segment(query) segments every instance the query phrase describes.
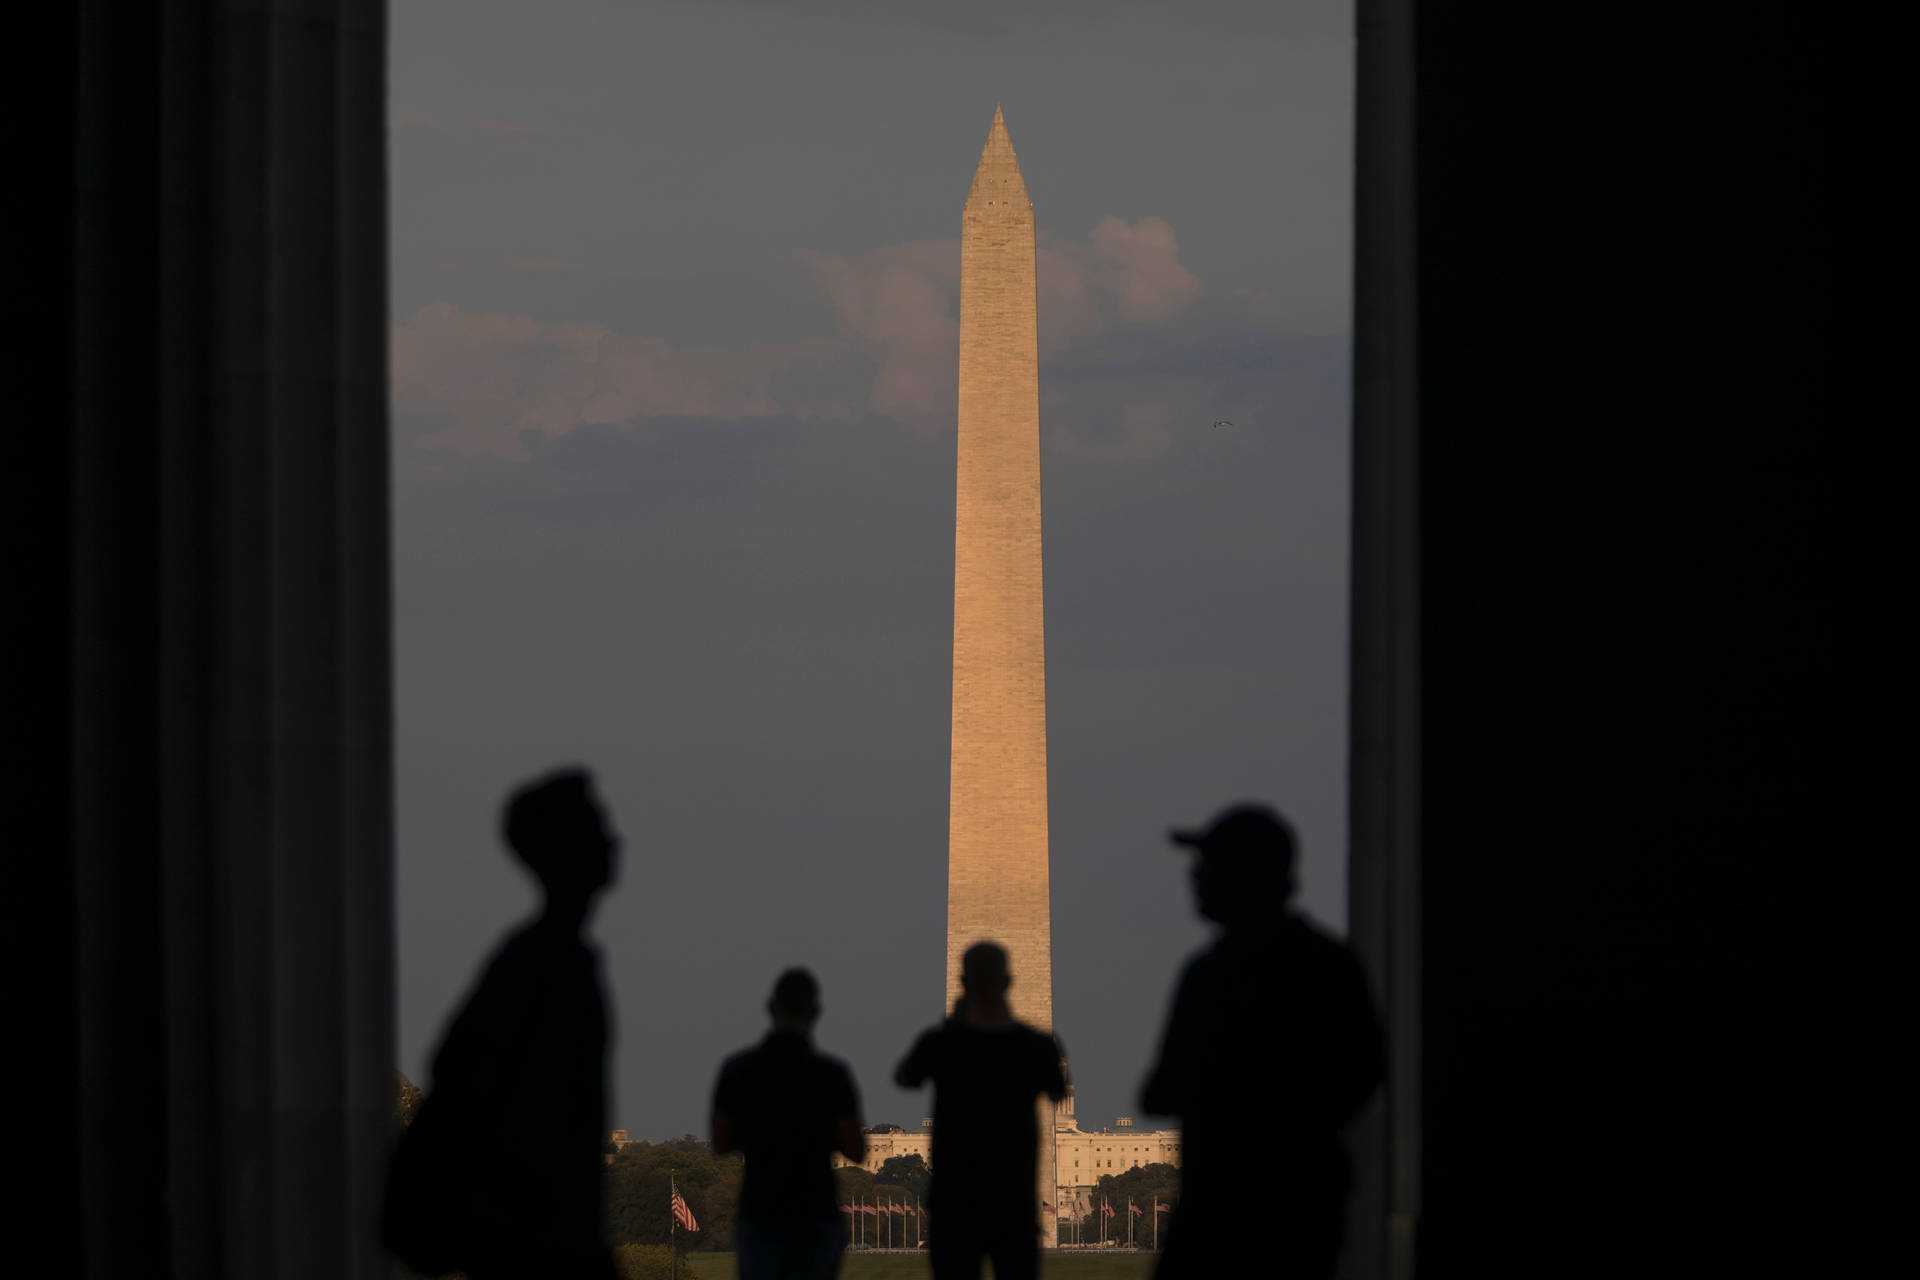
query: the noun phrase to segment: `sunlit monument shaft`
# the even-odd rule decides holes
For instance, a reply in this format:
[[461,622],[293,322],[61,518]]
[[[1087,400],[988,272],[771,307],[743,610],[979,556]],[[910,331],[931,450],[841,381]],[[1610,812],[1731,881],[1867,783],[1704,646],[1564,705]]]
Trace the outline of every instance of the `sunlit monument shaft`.
[[[1034,213],[1003,118],[997,109],[963,212],[960,323],[947,960],[948,1006],[960,993],[960,956],[974,942],[989,938],[1007,949],[1014,981],[1009,996],[1015,1017],[1041,1030],[1052,1030],[1041,495]],[[1053,1106],[1041,1099],[1038,1200],[1055,1200]],[[1054,1214],[1040,1214],[1045,1245],[1054,1244]]]

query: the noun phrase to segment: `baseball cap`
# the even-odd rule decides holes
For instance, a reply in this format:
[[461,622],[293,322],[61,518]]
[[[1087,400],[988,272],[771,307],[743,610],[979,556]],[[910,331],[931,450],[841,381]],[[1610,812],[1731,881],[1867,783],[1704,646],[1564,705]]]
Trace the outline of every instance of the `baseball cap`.
[[1293,861],[1297,842],[1290,824],[1275,810],[1265,805],[1245,803],[1232,806],[1221,812],[1205,828],[1172,830],[1169,834],[1173,843],[1198,850],[1206,857],[1239,860],[1276,860],[1288,864]]

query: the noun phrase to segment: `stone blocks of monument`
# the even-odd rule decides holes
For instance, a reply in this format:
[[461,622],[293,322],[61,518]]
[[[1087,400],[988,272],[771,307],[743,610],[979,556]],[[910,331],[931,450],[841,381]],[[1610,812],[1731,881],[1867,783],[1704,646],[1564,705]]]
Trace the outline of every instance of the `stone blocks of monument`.
[[[976,941],[989,938],[1008,950],[1013,981],[1008,997],[1017,1019],[1051,1032],[1051,954],[1035,217],[1004,119],[997,108],[963,211],[959,359],[947,961],[947,1005],[960,995],[960,956]],[[1042,1198],[1053,1201],[1053,1108],[1043,1098],[1040,1115]],[[1045,1244],[1054,1242],[1053,1214],[1041,1215]]]

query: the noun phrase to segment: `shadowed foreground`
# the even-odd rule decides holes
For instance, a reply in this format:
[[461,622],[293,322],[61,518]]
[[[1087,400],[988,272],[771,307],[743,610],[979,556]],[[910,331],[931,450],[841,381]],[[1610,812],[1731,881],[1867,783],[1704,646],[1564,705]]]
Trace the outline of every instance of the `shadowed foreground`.
[[[1066,1254],[1042,1252],[1040,1273],[1044,1280],[1144,1280],[1152,1274],[1155,1256],[1148,1252],[1120,1254]],[[845,1280],[921,1280],[932,1275],[928,1257],[902,1253],[850,1254],[844,1255],[839,1274]],[[693,1280],[733,1280],[736,1274],[733,1254],[716,1252],[687,1255],[682,1275]],[[990,1266],[984,1274],[991,1275]]]

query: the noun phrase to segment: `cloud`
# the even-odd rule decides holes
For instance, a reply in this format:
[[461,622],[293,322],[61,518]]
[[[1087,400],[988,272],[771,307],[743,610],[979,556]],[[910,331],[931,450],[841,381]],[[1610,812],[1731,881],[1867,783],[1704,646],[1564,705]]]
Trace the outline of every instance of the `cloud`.
[[952,418],[956,404],[960,242],[951,240],[890,246],[855,257],[801,251],[799,256],[834,306],[845,330],[857,339],[878,366],[867,404],[872,411],[924,427],[941,426]]
[[558,437],[584,424],[609,424],[660,416],[748,420],[784,414],[802,418],[847,416],[847,410],[818,394],[784,394],[783,379],[834,360],[842,345],[826,339],[794,343],[758,343],[740,347],[676,347],[658,338],[625,336],[594,324],[544,324],[529,317],[469,313],[442,301],[419,309],[394,331],[392,355],[393,402],[398,413],[434,419],[442,428],[419,443],[425,446],[506,457],[523,457],[528,438]]
[[[838,313],[843,327],[878,365],[868,405],[871,410],[931,429],[951,422],[956,394],[960,256],[958,239],[888,247],[858,256],[814,253],[799,254]],[[1181,264],[1174,230],[1163,219],[1148,217],[1131,224],[1111,216],[1100,221],[1085,244],[1041,235],[1036,248],[1039,344],[1044,358],[1114,324],[1155,324],[1171,320],[1202,294],[1202,282]]]
[[1120,320],[1130,323],[1151,323],[1167,320],[1180,313],[1202,293],[1201,281],[1180,263],[1178,245],[1172,226],[1162,219],[1148,216],[1131,225],[1109,216],[1095,225],[1089,245],[1058,245],[1055,250],[1086,273],[1096,288],[1112,301]]
[[[724,346],[677,346],[663,338],[620,334],[598,324],[546,323],[527,316],[470,313],[444,300],[421,308],[393,330],[393,403],[400,414],[437,424],[422,446],[521,459],[532,442],[564,436],[580,427],[668,417],[714,420],[852,418],[859,409],[931,432],[951,427],[956,404],[960,245],[949,240],[893,245],[855,256],[804,252],[798,256],[836,312],[844,337]],[[1201,294],[1200,281],[1180,263],[1177,239],[1165,220],[1104,218],[1085,243],[1043,237],[1037,245],[1040,345],[1043,359],[1103,330],[1136,331],[1168,323]],[[1125,420],[1123,440],[1087,443],[1088,457],[1134,457],[1158,438],[1138,407]],[[508,257],[505,263],[522,272],[565,269],[559,259]],[[872,367],[863,407],[859,403],[863,361]]]

